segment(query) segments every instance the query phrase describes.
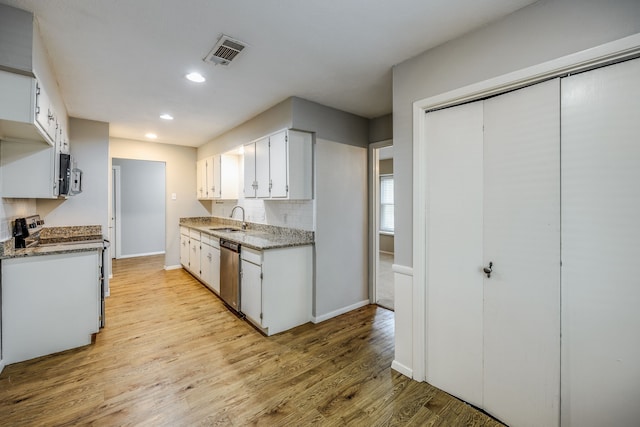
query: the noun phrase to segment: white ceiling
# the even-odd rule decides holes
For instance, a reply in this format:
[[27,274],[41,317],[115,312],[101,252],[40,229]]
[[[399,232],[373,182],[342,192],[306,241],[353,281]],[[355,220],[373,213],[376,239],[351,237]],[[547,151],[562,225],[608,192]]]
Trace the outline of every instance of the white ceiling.
[[[529,4],[535,0],[152,0],[0,0],[4,4],[31,11],[35,14],[70,116],[109,122],[111,137],[144,140],[146,132],[155,132],[160,142],[198,147],[290,96],[297,96],[368,118],[377,117],[391,112],[392,96],[391,67],[430,48],[484,25]],[[211,49],[222,33],[246,42],[250,46],[227,67],[206,64],[201,60]],[[199,86],[184,79],[184,75],[195,70],[201,72],[208,80]],[[176,118],[170,122],[162,121],[158,116],[166,111]]]

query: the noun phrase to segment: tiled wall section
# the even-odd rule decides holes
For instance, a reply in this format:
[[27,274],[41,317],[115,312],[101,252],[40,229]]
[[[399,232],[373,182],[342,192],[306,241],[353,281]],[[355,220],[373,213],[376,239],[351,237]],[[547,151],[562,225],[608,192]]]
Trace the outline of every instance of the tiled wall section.
[[36,199],[19,199],[1,198],[2,202],[0,205],[0,241],[6,241],[12,237],[12,220],[19,217],[24,217],[36,214]]
[[[241,206],[245,209],[245,221],[250,222],[290,228],[294,228],[309,231],[314,231],[314,200],[294,201],[262,200],[260,199],[239,199],[237,202],[233,201],[214,201],[212,205],[212,216],[223,217],[229,217],[233,207],[237,204]],[[234,219],[242,219],[241,212],[238,208],[234,214]]]

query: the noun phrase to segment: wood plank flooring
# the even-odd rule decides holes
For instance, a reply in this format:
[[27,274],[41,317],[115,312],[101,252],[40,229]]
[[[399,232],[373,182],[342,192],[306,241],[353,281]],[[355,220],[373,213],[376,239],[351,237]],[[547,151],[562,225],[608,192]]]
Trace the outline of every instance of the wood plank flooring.
[[163,271],[163,256],[114,261],[114,278],[111,282],[111,296],[107,301],[107,325],[90,346],[7,366],[0,376],[0,426],[51,426],[74,425],[117,426],[237,426],[252,425],[275,426],[385,426],[389,425],[436,426],[497,426],[498,422],[430,385],[413,381],[391,370],[394,322],[393,312],[371,305],[316,325],[308,324],[269,338],[264,336],[226,309],[219,299],[183,270]]

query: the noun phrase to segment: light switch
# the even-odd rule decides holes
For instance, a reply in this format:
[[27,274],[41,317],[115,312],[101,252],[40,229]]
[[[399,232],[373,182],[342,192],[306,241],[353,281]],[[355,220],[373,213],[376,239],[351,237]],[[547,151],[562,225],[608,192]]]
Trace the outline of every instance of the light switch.
[[173,200],[177,200],[177,195],[176,193],[172,193],[171,195],[171,199]]

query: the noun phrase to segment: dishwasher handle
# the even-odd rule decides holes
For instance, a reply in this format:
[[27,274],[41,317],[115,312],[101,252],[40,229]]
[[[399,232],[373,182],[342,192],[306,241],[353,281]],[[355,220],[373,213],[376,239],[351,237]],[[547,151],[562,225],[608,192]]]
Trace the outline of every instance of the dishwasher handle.
[[237,253],[240,253],[240,244],[228,240],[222,239],[220,239],[220,246],[230,250]]

